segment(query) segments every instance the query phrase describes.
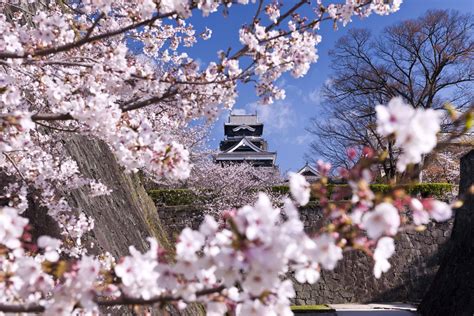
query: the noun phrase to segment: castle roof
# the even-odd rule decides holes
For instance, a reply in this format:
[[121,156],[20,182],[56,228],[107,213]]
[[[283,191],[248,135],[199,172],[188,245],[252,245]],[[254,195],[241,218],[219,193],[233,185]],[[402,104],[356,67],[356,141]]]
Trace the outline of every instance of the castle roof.
[[240,148],[244,149],[244,151],[264,152],[266,151],[264,151],[252,143],[247,137],[243,137],[238,143],[227,150],[225,152],[229,153],[237,150]]
[[309,177],[320,178],[321,176],[318,170],[310,165],[306,162],[305,166],[302,167],[297,173],[306,177]]
[[225,125],[238,125],[236,126],[245,125],[249,126],[256,125],[262,125],[262,123],[258,121],[258,119],[257,114],[231,114],[228,119],[228,122],[225,123]]

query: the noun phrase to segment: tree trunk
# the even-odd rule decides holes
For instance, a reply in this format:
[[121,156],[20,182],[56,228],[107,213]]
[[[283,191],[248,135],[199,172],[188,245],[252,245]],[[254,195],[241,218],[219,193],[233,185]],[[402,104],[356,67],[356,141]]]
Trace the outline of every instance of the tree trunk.
[[450,240],[449,240],[448,249],[435,278],[418,309],[421,314],[433,316],[440,315],[474,315],[474,194],[469,194],[470,188],[473,184],[474,180],[474,150],[472,150],[461,158],[460,183],[459,190],[461,195],[465,201],[463,206],[456,211],[454,225]]

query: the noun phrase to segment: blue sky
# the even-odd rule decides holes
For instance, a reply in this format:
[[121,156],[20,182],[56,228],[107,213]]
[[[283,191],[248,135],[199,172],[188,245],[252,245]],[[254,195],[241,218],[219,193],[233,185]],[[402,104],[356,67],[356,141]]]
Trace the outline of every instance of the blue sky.
[[[429,9],[454,9],[464,12],[474,12],[474,0],[405,0],[399,12],[386,16],[379,16],[373,15],[363,21],[354,17],[353,22],[344,27],[340,25],[337,31],[333,30],[331,22],[323,24],[321,28],[322,41],[318,46],[319,61],[313,65],[306,76],[299,79],[295,79],[288,75],[283,77],[278,83],[286,88],[286,99],[270,105],[259,105],[253,84],[240,85],[238,89],[239,96],[234,109],[243,109],[249,112],[258,112],[260,119],[265,123],[264,135],[268,141],[270,150],[277,151],[277,162],[283,174],[289,170],[296,170],[305,164],[305,154],[309,152],[309,145],[311,138],[304,129],[309,126],[310,118],[323,115],[320,105],[319,90],[331,73],[328,52],[337,40],[346,33],[348,29],[364,27],[369,29],[374,34],[381,32],[384,27],[404,20],[421,16]],[[216,59],[216,52],[220,49],[226,50],[230,46],[234,49],[239,47],[238,36],[238,31],[241,25],[251,20],[256,7],[252,5],[231,8],[229,16],[223,17],[221,13],[216,13],[205,19],[195,15],[191,20],[198,32],[203,31],[205,26],[213,30],[212,38],[208,41],[201,41],[189,51],[191,56],[200,60],[204,65]],[[209,148],[217,148],[220,141],[223,137],[223,123],[228,116],[228,112],[223,112],[218,120],[213,126],[209,143]],[[293,1],[287,0],[285,8],[289,6]]]

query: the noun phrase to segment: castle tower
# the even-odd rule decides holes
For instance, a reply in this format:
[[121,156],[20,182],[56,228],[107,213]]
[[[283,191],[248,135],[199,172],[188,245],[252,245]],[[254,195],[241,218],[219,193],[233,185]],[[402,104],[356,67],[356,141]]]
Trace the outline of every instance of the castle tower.
[[224,132],[225,136],[224,140],[220,142],[220,151],[216,157],[216,162],[225,163],[231,163],[248,162],[255,166],[268,167],[275,167],[276,152],[269,152],[267,142],[262,138],[263,130],[263,123],[259,122],[256,114],[231,114],[224,126]]

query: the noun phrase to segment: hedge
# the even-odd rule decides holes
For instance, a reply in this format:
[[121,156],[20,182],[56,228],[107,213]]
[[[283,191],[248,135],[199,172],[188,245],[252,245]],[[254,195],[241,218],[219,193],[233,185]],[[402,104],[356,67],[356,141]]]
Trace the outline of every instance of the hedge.
[[422,183],[407,187],[406,189],[409,194],[415,195],[419,194],[424,197],[431,196],[439,198],[443,198],[447,194],[452,193],[455,185],[448,183]]
[[[431,196],[437,198],[444,198],[448,194],[452,192],[454,188],[454,185],[449,183],[420,183],[418,184],[406,185],[398,186],[404,189],[409,193],[413,195],[420,195],[423,197],[427,197]],[[370,187],[373,192],[376,193],[386,194],[390,192],[394,187],[387,184],[371,184]],[[329,198],[337,187],[338,190],[343,190],[345,189],[349,191],[350,189],[349,185],[345,184],[328,184],[327,186],[328,194]],[[273,192],[283,194],[289,194],[289,186],[275,186],[271,188]]]
[[297,315],[300,314],[304,314],[309,313],[307,314],[320,313],[335,312],[335,310],[328,305],[324,304],[319,304],[321,305],[297,305],[291,306],[291,310]]
[[[418,183],[420,184],[403,185],[397,186],[397,188],[402,188],[408,193],[415,196],[419,195],[423,197],[432,197],[436,198],[441,199],[445,198],[447,194],[452,193],[455,185],[448,183]],[[374,193],[387,194],[396,187],[387,184],[386,184],[371,184],[370,188]],[[347,184],[341,185],[334,185],[330,184],[328,187],[328,195],[332,194],[336,188],[347,188],[349,191],[349,187]]]
[[[148,191],[149,195],[157,204],[161,204],[169,206],[188,205],[206,203],[205,198],[188,189],[156,189]],[[406,185],[400,186],[412,195],[420,195],[423,197],[427,197],[431,196],[440,199],[445,198],[447,194],[451,193],[454,189],[454,185],[447,183],[422,183],[418,184]],[[376,193],[387,194],[395,187],[385,184],[373,184],[369,186],[373,192]],[[328,197],[330,197],[337,187],[338,190],[344,189],[350,189],[347,184],[338,185],[332,184],[327,185],[328,193]],[[271,189],[272,192],[280,194],[289,194],[289,186],[273,186]],[[316,199],[312,196],[311,200],[315,201]]]

